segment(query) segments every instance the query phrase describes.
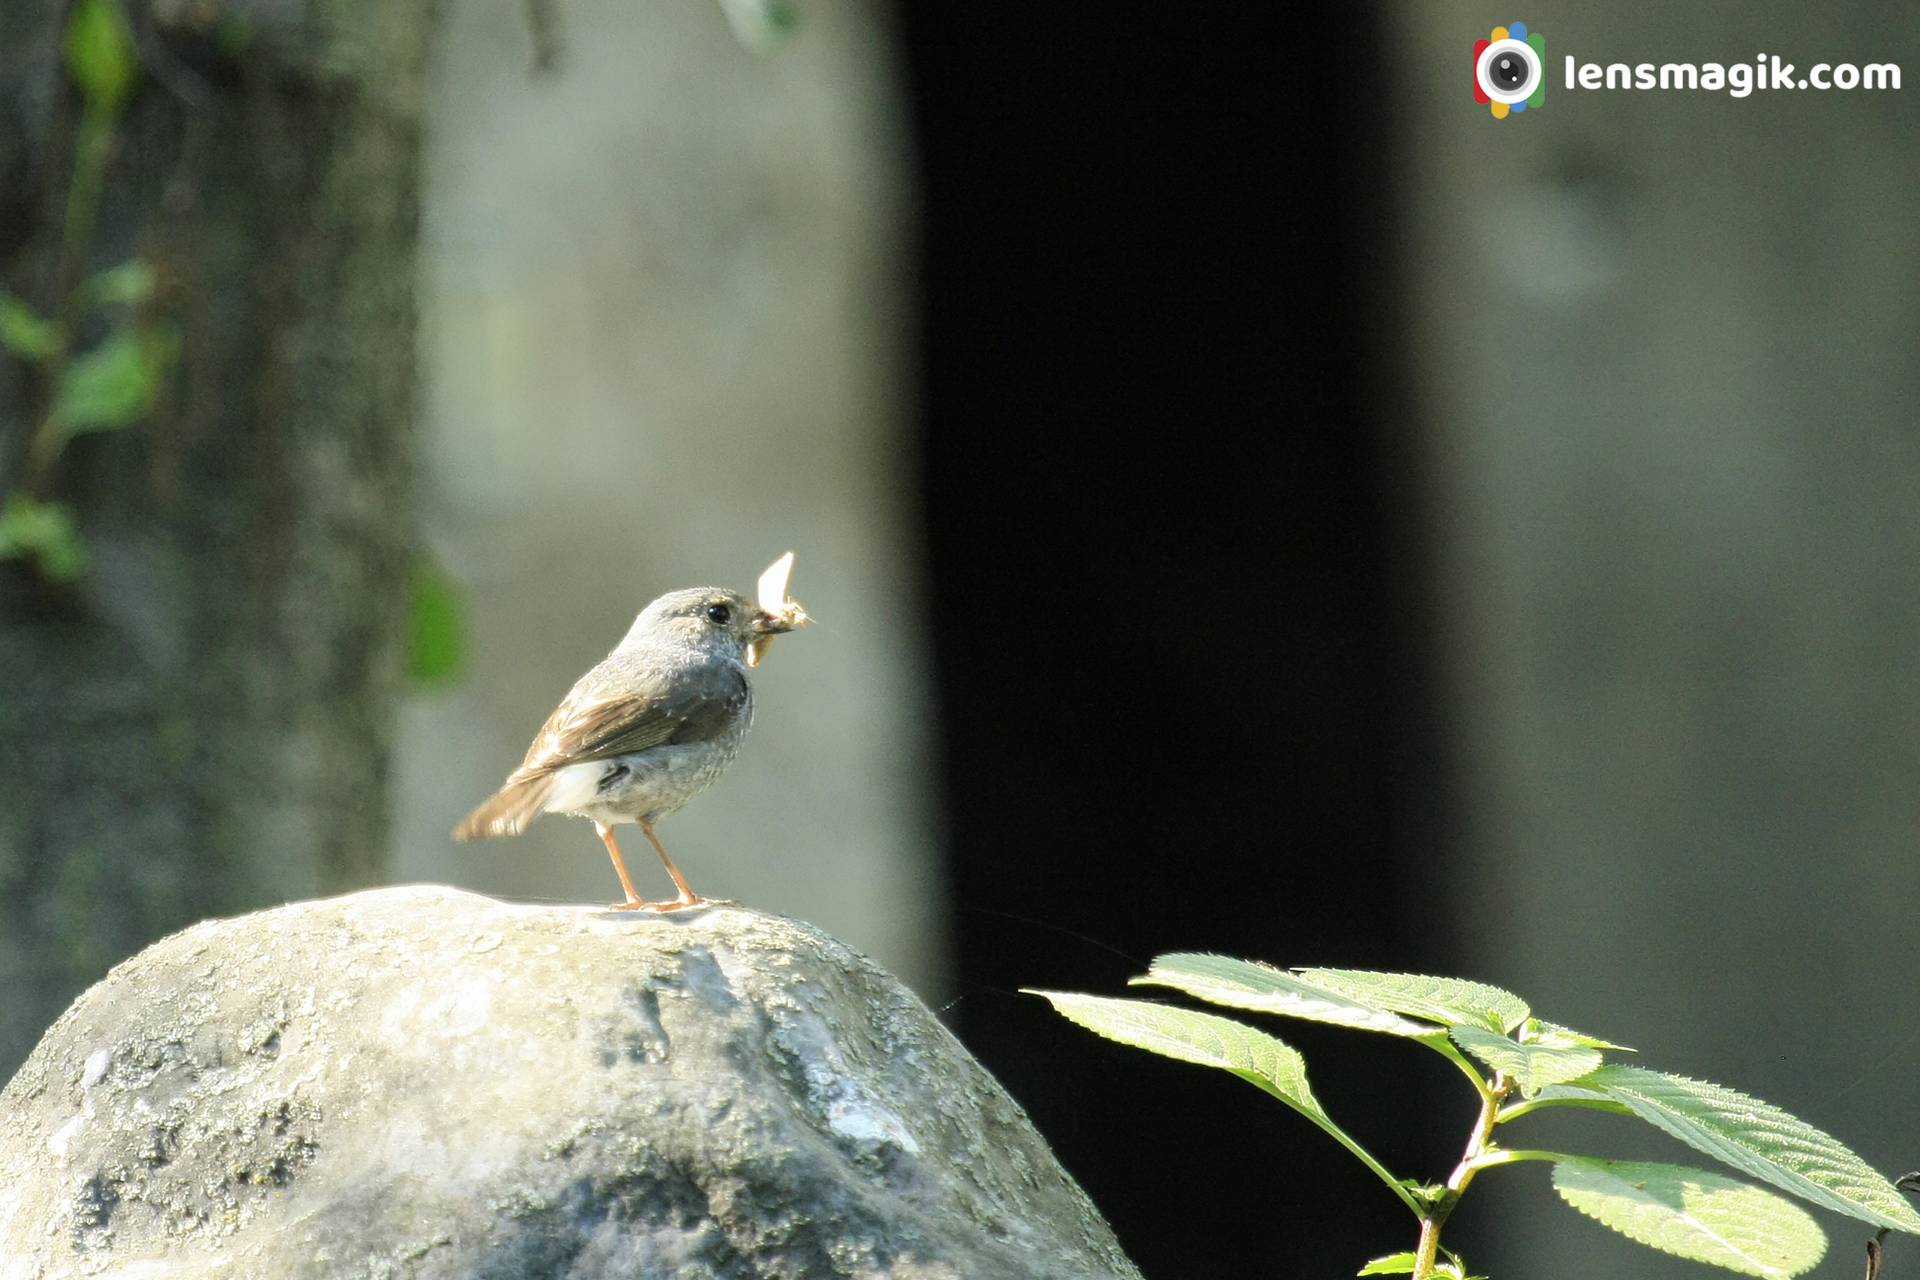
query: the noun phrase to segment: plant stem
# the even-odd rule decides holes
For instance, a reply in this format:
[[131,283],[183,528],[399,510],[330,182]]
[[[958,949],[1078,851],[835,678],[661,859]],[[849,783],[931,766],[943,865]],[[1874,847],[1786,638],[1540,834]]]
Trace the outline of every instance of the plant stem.
[[82,316],[83,302],[81,283],[85,275],[107,168],[112,154],[114,115],[90,102],[84,109],[79,128],[72,176],[68,189],[56,283],[59,295],[56,318],[61,338],[60,345],[42,365],[41,374],[45,414],[30,442],[22,488],[31,496],[44,497],[51,483],[53,467],[66,443],[64,429],[53,412]]
[[1480,1088],[1481,1109],[1471,1132],[1461,1159],[1449,1177],[1444,1192],[1422,1218],[1420,1235],[1416,1249],[1412,1280],[1431,1280],[1438,1254],[1441,1229],[1487,1156],[1491,1134],[1498,1120],[1500,1104],[1512,1087],[1510,1080],[1496,1071],[1490,1083]]
[[1341,1144],[1389,1187],[1418,1219],[1427,1211],[1401,1181],[1397,1179],[1374,1157],[1317,1108],[1305,1108],[1296,1100],[1264,1079],[1248,1076],[1249,1082],[1291,1107]]
[[1320,1122],[1317,1118],[1309,1116],[1322,1130],[1330,1135],[1358,1159],[1388,1186],[1417,1217],[1423,1214],[1423,1207],[1401,1181],[1397,1179],[1368,1152],[1336,1126]]

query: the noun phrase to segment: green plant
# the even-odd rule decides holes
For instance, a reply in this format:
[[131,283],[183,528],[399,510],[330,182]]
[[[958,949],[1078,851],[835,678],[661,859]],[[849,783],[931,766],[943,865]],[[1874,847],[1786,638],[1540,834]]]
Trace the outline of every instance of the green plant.
[[1494,1141],[1497,1130],[1529,1114],[1554,1107],[1582,1107],[1636,1117],[1744,1174],[1824,1208],[1882,1227],[1920,1234],[1920,1216],[1897,1188],[1836,1139],[1768,1103],[1720,1086],[1606,1059],[1625,1048],[1534,1017],[1522,999],[1498,988],[1456,979],[1335,969],[1291,970],[1211,955],[1170,953],[1132,983],[1166,987],[1214,1004],[1396,1036],[1424,1045],[1456,1064],[1478,1095],[1479,1111],[1460,1161],[1440,1186],[1397,1178],[1332,1120],[1311,1092],[1302,1055],[1278,1039],[1232,1018],[1150,1001],[1036,990],[1067,1018],[1105,1037],[1176,1059],[1227,1070],[1284,1102],[1331,1136],[1385,1183],[1420,1223],[1416,1249],[1373,1260],[1357,1274],[1467,1279],[1464,1263],[1440,1245],[1442,1228],[1479,1172],[1500,1166],[1540,1161],[1551,1165],[1554,1189],[1568,1204],[1616,1231],[1659,1250],[1749,1275],[1787,1278],[1810,1270],[1826,1252],[1826,1234],[1805,1210],[1768,1190],[1700,1169],[1506,1146]]
[[[51,581],[70,580],[85,572],[90,557],[70,507],[47,496],[55,466],[71,440],[82,434],[125,428],[144,419],[179,352],[179,336],[173,326],[146,318],[142,311],[154,291],[154,273],[144,261],[133,259],[79,278],[90,250],[117,122],[139,76],[134,36],[119,0],[78,0],[68,20],[63,47],[65,67],[82,101],[58,261],[59,299],[53,314],[44,314],[23,298],[0,290],[0,348],[36,368],[40,390],[35,424],[28,439],[22,477],[0,509],[0,558],[25,560]],[[82,350],[78,342],[83,333],[98,333],[98,339]]]
[[406,672],[415,687],[430,688],[458,682],[464,672],[466,659],[466,628],[464,599],[457,584],[430,554],[418,552],[409,567]]

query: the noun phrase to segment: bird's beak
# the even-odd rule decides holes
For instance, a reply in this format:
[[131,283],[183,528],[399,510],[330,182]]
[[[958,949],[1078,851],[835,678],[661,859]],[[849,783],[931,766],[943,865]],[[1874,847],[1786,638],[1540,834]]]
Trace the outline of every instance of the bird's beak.
[[762,659],[774,636],[790,632],[807,623],[809,619],[804,609],[790,599],[781,611],[773,612],[763,608],[756,610],[750,620],[750,628],[754,634],[747,647],[746,662],[749,667],[757,666]]
[[753,637],[746,648],[745,661],[749,667],[757,666],[763,658],[774,636],[792,631],[809,620],[804,608],[788,594],[788,585],[795,554],[789,550],[762,573],[757,584],[758,607],[749,622]]

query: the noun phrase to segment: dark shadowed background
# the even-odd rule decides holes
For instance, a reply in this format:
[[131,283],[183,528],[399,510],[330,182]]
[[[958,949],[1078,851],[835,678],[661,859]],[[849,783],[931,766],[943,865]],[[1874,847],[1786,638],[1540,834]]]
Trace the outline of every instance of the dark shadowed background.
[[[1418,480],[1404,369],[1395,354],[1394,208],[1384,104],[1365,97],[1329,113],[1346,58],[1275,63],[1279,47],[1322,30],[1350,52],[1381,42],[1368,17],[1305,17],[1248,7],[1199,19],[1176,6],[1138,6],[1123,23],[976,4],[911,8],[903,14],[921,186],[922,479],[936,607],[959,622],[935,628],[960,1034],[1032,1108],[1149,1275],[1339,1274],[1360,1239],[1394,1240],[1402,1212],[1363,1169],[1329,1158],[1325,1137],[1241,1085],[1092,1041],[1015,988],[1037,986],[1114,993],[1157,952],[1174,949],[1412,969],[1447,963],[1443,940],[1418,925],[1435,889],[1426,870],[1447,786],[1434,722],[1436,661],[1424,612]],[[1333,1107],[1380,1111],[1370,1129],[1405,1167],[1438,1167],[1457,1138],[1419,1118],[1438,1101],[1445,1063],[1311,1030],[1301,1038]]]
[[[1157,952],[1199,948],[1277,962],[1453,972],[1517,989],[1545,1016],[1640,1048],[1649,1065],[1741,1086],[1829,1128],[1889,1174],[1920,1165],[1920,1001],[1910,979],[1920,743],[1920,158],[1915,93],[1567,94],[1559,60],[1920,62],[1920,30],[1898,4],[1481,8],[804,4],[791,30],[764,4],[128,4],[138,70],[109,115],[97,219],[72,227],[90,100],[61,62],[62,0],[0,6],[0,289],[89,349],[132,342],[131,389],[37,456],[65,372],[16,322],[0,363],[0,494],[64,510],[87,549],[79,567],[0,522],[0,1076],[76,992],[131,950],[200,916],[388,880],[448,879],[509,896],[594,900],[611,877],[584,827],[550,820],[521,841],[456,851],[444,832],[512,764],[541,715],[659,589],[705,579],[742,586],[788,545],[817,628],[779,646],[759,678],[759,726],[737,769],[666,831],[696,886],[821,923],[907,977],[1028,1110],[1150,1277],[1340,1275],[1414,1240],[1396,1202],[1315,1129],[1237,1080],[1095,1040],[1018,988],[1120,992]],[[1401,1173],[1443,1177],[1473,1116],[1451,1067],[1412,1046],[1306,1025],[1287,1028],[1329,1110]],[[1538,1167],[1489,1172],[1447,1239],[1495,1276],[1705,1274],[1609,1235],[1556,1203]],[[1470,97],[1471,42],[1518,17],[1548,38],[1545,108],[1498,122]],[[1541,1118],[1537,1144],[1675,1159],[1656,1134]],[[1866,1229],[1830,1217],[1826,1278],[1855,1275]],[[132,260],[154,280],[104,303],[84,282]]]

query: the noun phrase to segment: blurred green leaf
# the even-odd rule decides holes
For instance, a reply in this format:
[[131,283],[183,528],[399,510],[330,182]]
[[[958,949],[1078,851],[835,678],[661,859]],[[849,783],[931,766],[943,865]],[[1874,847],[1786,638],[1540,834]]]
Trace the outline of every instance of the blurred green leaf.
[[409,603],[407,671],[410,678],[421,685],[436,685],[455,680],[464,672],[466,656],[466,630],[463,598],[457,585],[430,557],[422,555],[415,558],[409,574]]
[[149,409],[159,381],[177,353],[178,335],[161,326],[144,332],[128,327],[115,330],[98,346],[74,358],[67,366],[55,395],[52,416],[61,440],[87,432],[121,428],[139,420]]
[[24,359],[38,361],[57,353],[63,345],[59,327],[53,322],[39,315],[28,303],[12,294],[0,293],[0,345]]
[[238,59],[250,49],[255,39],[255,27],[247,17],[229,9],[220,14],[215,31],[215,41],[220,53],[230,59]]
[[61,503],[40,501],[16,492],[0,510],[0,559],[19,559],[32,562],[45,577],[56,582],[72,581],[86,573],[90,559],[85,543],[74,523],[70,509]]
[[92,107],[110,115],[118,109],[135,83],[137,62],[132,30],[119,0],[78,0],[69,20],[64,45],[66,67]]
[[1525,1097],[1531,1098],[1543,1087],[1579,1080],[1601,1066],[1603,1059],[1600,1050],[1577,1045],[1566,1047],[1538,1044],[1521,1044],[1508,1037],[1477,1026],[1463,1025],[1450,1028],[1449,1035],[1459,1048],[1516,1083]]
[[141,352],[147,375],[149,408],[178,361],[182,345],[181,331],[176,324],[165,322],[155,322],[142,325],[138,331]]
[[1812,1269],[1825,1254],[1827,1242],[1823,1231],[1806,1212],[1785,1198],[1713,1173],[1667,1164],[1580,1159],[1557,1162],[1553,1170],[1554,1189],[1574,1208],[1630,1238],[1661,1251],[1749,1275],[1785,1279]]
[[798,28],[800,19],[798,6],[791,0],[720,0],[723,11],[738,40],[744,45],[757,52],[766,52],[780,45]]
[[1894,1185],[1836,1139],[1778,1107],[1724,1086],[1638,1067],[1609,1064],[1583,1080],[1580,1087],[1598,1089],[1656,1127],[1724,1163],[1821,1206],[1879,1226],[1920,1234],[1920,1216]]
[[152,294],[155,284],[155,276],[151,267],[145,261],[135,258],[96,273],[83,284],[82,291],[87,300],[97,305],[116,304],[138,304],[147,300]]

